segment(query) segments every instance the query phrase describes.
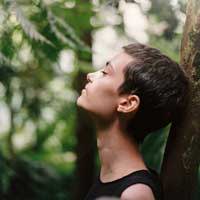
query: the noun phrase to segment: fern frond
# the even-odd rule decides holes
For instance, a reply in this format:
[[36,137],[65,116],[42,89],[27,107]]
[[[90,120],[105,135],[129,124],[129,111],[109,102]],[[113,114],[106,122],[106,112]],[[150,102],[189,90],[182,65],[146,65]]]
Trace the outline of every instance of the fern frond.
[[[49,23],[52,30],[59,39],[69,45],[70,47],[75,48],[77,46],[82,47],[83,50],[88,51],[90,52],[91,50],[78,36],[72,27],[66,22],[62,19],[54,15],[53,14],[48,8],[47,10],[47,14]],[[63,28],[69,36],[69,38],[68,38],[59,30],[59,26]]]
[[35,26],[31,21],[26,18],[21,8],[17,5],[16,1],[12,0],[11,2],[10,0],[10,8],[11,12],[13,12],[16,17],[17,20],[20,24],[23,30],[26,34],[28,36],[32,39],[34,39],[34,40],[49,44],[49,45],[53,45],[50,41],[38,32]]
[[55,20],[53,18],[50,11],[49,13],[48,11],[48,17],[51,30],[56,36],[56,37],[62,41],[63,43],[67,44],[70,48],[74,49],[76,48],[76,44],[69,39],[61,32],[59,30],[55,24]]
[[63,19],[56,17],[55,18],[58,23],[59,24],[67,31],[71,38],[79,44],[79,45],[84,46],[85,46],[84,42],[79,39],[79,38],[71,26],[64,21]]

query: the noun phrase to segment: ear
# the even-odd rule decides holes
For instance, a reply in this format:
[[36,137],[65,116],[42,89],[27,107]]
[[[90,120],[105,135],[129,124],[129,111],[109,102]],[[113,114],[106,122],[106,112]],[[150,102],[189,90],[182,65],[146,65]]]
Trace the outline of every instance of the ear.
[[119,103],[117,109],[118,112],[126,113],[135,112],[138,110],[140,103],[140,98],[136,95],[126,95],[128,96],[124,96],[120,98]]

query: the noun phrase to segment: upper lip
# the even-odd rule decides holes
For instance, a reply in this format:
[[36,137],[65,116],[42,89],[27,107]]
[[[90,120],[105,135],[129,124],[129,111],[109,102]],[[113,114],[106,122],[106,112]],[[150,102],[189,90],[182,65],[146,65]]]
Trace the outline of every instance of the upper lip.
[[86,84],[84,89],[88,90],[87,89],[88,87],[88,83],[87,86]]

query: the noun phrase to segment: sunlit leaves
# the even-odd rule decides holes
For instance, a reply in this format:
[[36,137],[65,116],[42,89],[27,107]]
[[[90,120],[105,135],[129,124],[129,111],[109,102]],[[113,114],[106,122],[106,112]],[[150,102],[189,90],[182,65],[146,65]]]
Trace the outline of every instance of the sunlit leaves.
[[25,33],[32,39],[36,40],[37,41],[44,42],[52,45],[52,43],[46,38],[38,32],[34,24],[30,21],[28,19],[24,14],[22,10],[19,5],[18,5],[16,1],[12,0],[14,1],[10,1],[10,6],[9,6],[11,13],[13,13],[15,16],[17,20],[20,24]]

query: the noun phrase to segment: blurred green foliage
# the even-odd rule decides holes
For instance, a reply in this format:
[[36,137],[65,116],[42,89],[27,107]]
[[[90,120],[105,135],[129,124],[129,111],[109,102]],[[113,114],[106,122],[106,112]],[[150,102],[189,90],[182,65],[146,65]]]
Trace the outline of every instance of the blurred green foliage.
[[[85,44],[81,38],[86,37],[86,33],[91,30],[90,19],[93,13],[90,3],[84,3],[80,1],[39,1],[26,0],[16,1],[12,0],[6,1],[0,3],[1,16],[0,37],[0,85],[1,91],[0,100],[3,106],[7,109],[10,116],[9,127],[11,127],[0,135],[0,189],[1,199],[71,199],[71,194],[74,168],[76,158],[75,151],[76,139],[74,135],[74,130],[76,119],[75,99],[77,95],[72,86],[72,81],[78,70],[66,73],[63,72],[58,62],[60,54],[63,50],[70,49],[74,52],[75,58],[82,67],[81,60],[89,65],[87,61],[91,53],[90,48]],[[68,7],[67,4],[76,4],[72,7]]]

